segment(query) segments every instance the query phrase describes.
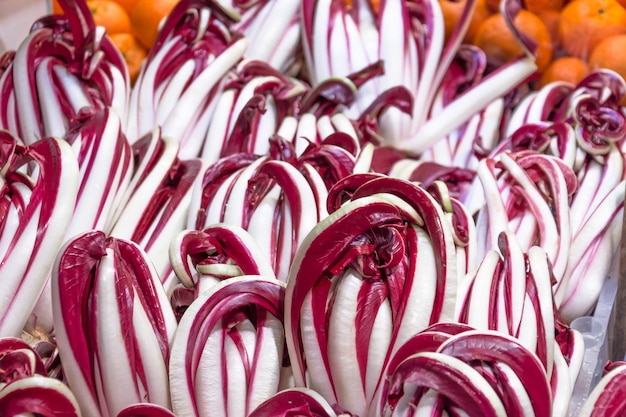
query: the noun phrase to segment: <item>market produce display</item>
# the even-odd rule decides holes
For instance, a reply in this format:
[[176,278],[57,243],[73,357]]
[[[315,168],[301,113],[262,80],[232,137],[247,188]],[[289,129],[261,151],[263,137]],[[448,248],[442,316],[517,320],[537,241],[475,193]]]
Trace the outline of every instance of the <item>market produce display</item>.
[[[513,20],[513,24],[523,29],[524,33],[537,43],[538,88],[554,81],[566,81],[576,84],[592,71],[601,68],[608,68],[618,72],[622,77],[626,76],[626,65],[618,52],[621,45],[626,45],[626,3],[622,0],[523,0],[523,7]],[[497,65],[507,61],[523,52],[512,35],[500,10],[500,0],[477,0],[467,30],[463,39],[467,43],[476,45],[488,53],[490,59]],[[439,0],[444,17],[447,38],[449,38],[457,25],[465,6],[465,1]]]
[[[602,380],[586,389],[581,410],[570,410],[586,349],[583,334],[571,326],[576,319],[593,313],[620,245],[626,187],[626,82],[618,64],[609,63],[626,32],[626,9],[615,0],[591,0],[603,16],[581,18],[580,0],[487,1],[411,0],[267,0],[252,2],[201,0],[159,1],[57,0],[53,14],[38,19],[18,49],[0,55],[0,311],[0,416],[172,417],[203,416],[359,416],[606,416],[622,408],[626,362],[607,363]],[[548,26],[546,15],[560,15],[559,24]],[[572,35],[583,41],[584,50],[573,48]],[[565,60],[571,73],[553,70]]]

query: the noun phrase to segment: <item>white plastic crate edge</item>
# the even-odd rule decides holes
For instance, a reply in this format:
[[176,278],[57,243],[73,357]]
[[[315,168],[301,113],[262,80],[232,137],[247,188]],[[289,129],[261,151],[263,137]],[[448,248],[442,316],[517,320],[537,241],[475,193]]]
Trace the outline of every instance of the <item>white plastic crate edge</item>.
[[613,271],[604,284],[593,315],[580,317],[571,322],[571,328],[579,331],[583,335],[585,346],[584,360],[574,387],[568,411],[568,417],[577,417],[582,406],[601,377],[605,365],[609,359],[608,348],[608,329],[617,290],[618,274],[618,265],[614,261]]

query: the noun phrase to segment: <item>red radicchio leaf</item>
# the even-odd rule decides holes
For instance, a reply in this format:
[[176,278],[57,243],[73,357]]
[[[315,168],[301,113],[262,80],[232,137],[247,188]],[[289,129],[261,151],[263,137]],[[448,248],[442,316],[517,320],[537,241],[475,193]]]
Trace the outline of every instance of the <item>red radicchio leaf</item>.
[[55,379],[37,375],[22,379],[6,386],[0,390],[0,408],[5,416],[14,416],[28,414],[32,413],[44,417],[80,417],[81,411],[75,397],[66,385]]

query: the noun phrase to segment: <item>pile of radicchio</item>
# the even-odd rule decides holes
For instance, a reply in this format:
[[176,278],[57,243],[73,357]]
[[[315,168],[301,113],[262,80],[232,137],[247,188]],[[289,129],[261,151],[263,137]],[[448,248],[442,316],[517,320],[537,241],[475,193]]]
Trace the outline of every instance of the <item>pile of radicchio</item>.
[[[483,50],[461,43],[477,0],[467,0],[458,26],[446,42],[442,12],[437,0],[274,0],[248,1],[181,0],[166,19],[137,79],[132,86],[122,57],[102,27],[95,26],[85,0],[59,0],[65,14],[41,17],[18,48],[0,55],[0,384],[0,415],[107,417],[172,416],[283,417],[484,416],[566,416],[585,353],[584,335],[569,326],[577,318],[592,314],[620,243],[626,185],[626,82],[613,71],[598,69],[576,85],[558,81],[534,91],[534,43],[510,23],[521,6],[519,0],[502,0],[501,9],[524,52],[509,63],[494,68]],[[578,416],[609,416],[624,388],[625,364],[610,363]]]

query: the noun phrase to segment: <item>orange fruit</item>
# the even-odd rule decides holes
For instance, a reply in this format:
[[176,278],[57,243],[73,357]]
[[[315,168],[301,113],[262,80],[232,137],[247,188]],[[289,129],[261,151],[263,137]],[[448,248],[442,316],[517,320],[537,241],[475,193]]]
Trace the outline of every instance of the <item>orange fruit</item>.
[[139,42],[146,48],[150,49],[156,41],[161,21],[167,16],[178,2],[178,0],[138,0],[131,14],[132,32]]
[[[523,54],[523,50],[514,36],[507,26],[504,16],[500,13],[496,13],[485,19],[479,28],[473,43],[480,47],[497,65],[511,60]],[[553,52],[552,45],[552,41],[548,29],[541,19],[533,13],[523,9],[516,15],[513,23],[518,29],[537,42],[536,57],[536,62],[539,72],[543,71],[551,61]]]
[[523,0],[523,6],[528,10],[534,13],[539,13],[537,12],[548,10],[559,11],[563,6],[566,0]]
[[492,13],[499,12],[500,8],[500,1],[502,0],[486,0],[486,4],[488,8]]
[[139,0],[112,0],[114,1],[118,4],[124,8],[129,15],[131,14],[134,7],[138,1]]
[[582,79],[588,75],[590,71],[590,67],[587,62],[577,57],[565,56],[556,59],[551,62],[540,77],[538,85],[540,87],[555,81],[565,81],[577,85]]
[[57,0],[53,0],[52,3],[52,14],[64,14],[64,12]]
[[[466,0],[455,1],[451,0],[439,0],[445,23],[445,36],[448,40],[457,25],[465,7]],[[478,0],[473,11],[468,29],[464,37],[464,43],[471,43],[475,36],[482,21],[488,17],[491,13],[486,4],[486,0]]]
[[559,38],[558,31],[560,16],[560,11],[550,10],[547,9],[542,11],[537,12],[536,15],[543,21],[547,28],[550,35],[552,41],[553,51],[553,56],[559,47]]
[[90,10],[96,25],[104,27],[108,34],[131,32],[131,23],[128,14],[123,7],[111,0],[87,0],[87,5]]
[[615,0],[572,0],[562,9],[559,24],[559,40],[561,45],[569,54],[586,59],[594,48],[603,40],[614,35],[626,33],[626,9]]
[[142,64],[147,55],[147,51],[136,39],[131,33],[118,33],[110,35],[111,40],[115,44],[122,54],[127,65],[131,82],[134,83],[141,69]]
[[589,64],[592,70],[600,68],[606,68],[618,72],[622,77],[626,79],[626,56],[623,51],[626,51],[626,34],[622,34],[609,37],[599,43],[593,50],[589,59]]

